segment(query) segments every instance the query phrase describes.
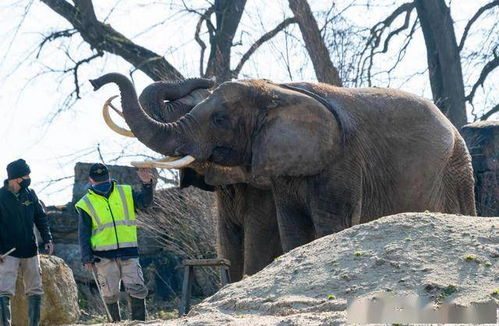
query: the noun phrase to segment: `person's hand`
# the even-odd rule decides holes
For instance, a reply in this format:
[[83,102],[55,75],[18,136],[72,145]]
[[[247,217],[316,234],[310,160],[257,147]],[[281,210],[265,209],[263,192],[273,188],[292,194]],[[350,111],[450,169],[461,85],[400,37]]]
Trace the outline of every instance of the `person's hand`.
[[91,263],[89,262],[84,264],[84,268],[91,274],[93,273],[93,269],[94,263]]
[[45,244],[45,250],[47,251],[48,255],[52,255],[54,250],[54,246],[52,242],[49,242]]
[[148,184],[152,183],[153,179],[153,174],[151,170],[152,169],[140,168],[139,168],[137,172],[138,175],[140,179],[143,183]]

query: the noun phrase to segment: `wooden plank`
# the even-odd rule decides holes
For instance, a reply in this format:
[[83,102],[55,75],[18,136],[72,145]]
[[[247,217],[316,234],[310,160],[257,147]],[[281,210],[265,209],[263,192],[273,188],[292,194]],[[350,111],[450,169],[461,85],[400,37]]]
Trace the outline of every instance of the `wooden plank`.
[[190,309],[190,305],[191,291],[193,279],[193,267],[191,266],[186,266],[184,270],[184,276],[182,292],[182,296],[179,309],[179,317],[180,317],[188,313]]
[[216,258],[218,259],[188,259],[184,260],[183,265],[184,266],[218,266],[223,265],[229,267],[231,266],[230,261],[226,259],[220,258]]
[[220,266],[221,283],[223,287],[224,286],[230,283],[230,279],[229,270],[226,266]]

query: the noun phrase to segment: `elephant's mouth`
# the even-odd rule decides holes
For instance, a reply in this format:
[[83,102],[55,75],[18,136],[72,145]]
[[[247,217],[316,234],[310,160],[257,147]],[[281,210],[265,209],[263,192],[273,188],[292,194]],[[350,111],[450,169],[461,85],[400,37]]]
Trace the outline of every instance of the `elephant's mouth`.
[[211,162],[224,166],[235,166],[241,164],[242,153],[229,147],[223,146],[216,146],[213,150],[211,154],[208,159]]

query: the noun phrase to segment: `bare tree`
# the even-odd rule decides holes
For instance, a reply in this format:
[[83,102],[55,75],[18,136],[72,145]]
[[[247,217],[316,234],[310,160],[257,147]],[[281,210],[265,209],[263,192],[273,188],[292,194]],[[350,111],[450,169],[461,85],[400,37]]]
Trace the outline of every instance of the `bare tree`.
[[[358,84],[363,84],[363,77],[370,86],[376,59],[387,53],[391,42],[400,34],[406,31],[399,53],[394,65],[386,73],[392,72],[402,60],[413,37],[419,25],[424,37],[427,55],[429,78],[434,102],[458,129],[467,123],[466,102],[472,104],[478,87],[483,86],[486,79],[499,63],[496,45],[491,52],[480,57],[493,56],[490,61],[482,61],[481,73],[477,81],[469,86],[464,82],[469,79],[462,73],[463,54],[463,50],[473,24],[481,17],[496,10],[499,5],[499,0],[490,1],[476,11],[467,23],[459,44],[456,39],[454,23],[449,8],[444,0],[416,0],[400,5],[383,20],[374,25],[370,30],[370,34],[358,60],[357,75]],[[485,111],[480,117],[472,112],[474,119],[486,119],[499,110],[498,105],[494,104],[493,108]],[[490,35],[497,34],[497,23],[489,28]],[[399,17],[403,17],[401,25],[396,26]],[[412,17],[415,8],[418,17]],[[470,92],[466,95],[466,88],[470,88]]]
[[443,0],[416,0],[415,4],[425,40],[430,80],[434,102],[447,117],[459,128],[467,123],[463,78],[460,57],[452,20],[449,9]]
[[318,81],[333,84],[331,85],[342,86],[342,83],[337,69],[333,64],[330,58],[329,52],[320,33],[317,23],[309,5],[306,0],[289,0],[289,5],[295,16],[300,28],[306,48],[312,61]]
[[[165,79],[177,80],[182,79],[182,75],[167,61],[161,56],[147,49],[136,44],[110,26],[97,20],[94,10],[93,4],[91,0],[74,0],[74,7],[68,2],[64,0],[41,0],[53,10],[68,21],[90,47],[96,51],[98,56],[102,56],[104,52],[115,54],[120,56],[154,80]],[[67,35],[56,32],[48,36],[42,43],[42,46],[48,40],[53,40],[60,37],[66,37]]]
[[[135,43],[124,35],[114,29],[109,25],[99,21],[96,17],[92,0],[75,0],[73,6],[67,0],[41,0],[47,5],[71,24],[74,28],[66,30],[54,32],[44,38],[40,46],[41,47],[54,40],[65,37],[71,37],[78,33],[83,39],[96,53],[90,57],[77,61],[73,70],[75,77],[75,87],[78,88],[77,67],[107,53],[113,54],[121,57],[130,63],[136,69],[140,70],[154,80],[180,80],[185,77],[164,57]],[[195,31],[195,39],[200,46],[200,75],[207,77],[215,76],[218,82],[229,80],[237,77],[244,64],[259,46],[296,21],[292,19],[287,19],[281,23],[274,29],[265,34],[249,48],[233,71],[230,66],[234,35],[239,26],[246,2],[246,0],[229,1],[225,0],[215,0],[212,6],[205,9],[193,9],[184,4],[185,10],[200,17]],[[203,71],[205,51],[207,47],[201,36],[204,23],[206,28],[209,41],[209,53],[205,71]],[[214,15],[215,22],[211,22]]]

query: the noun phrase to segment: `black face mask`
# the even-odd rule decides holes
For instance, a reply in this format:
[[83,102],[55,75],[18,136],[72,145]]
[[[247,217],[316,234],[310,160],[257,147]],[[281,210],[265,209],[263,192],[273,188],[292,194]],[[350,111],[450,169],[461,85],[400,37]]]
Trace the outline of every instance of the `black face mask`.
[[21,188],[21,189],[25,189],[28,188],[31,182],[31,181],[30,177],[29,179],[23,179],[19,184]]

